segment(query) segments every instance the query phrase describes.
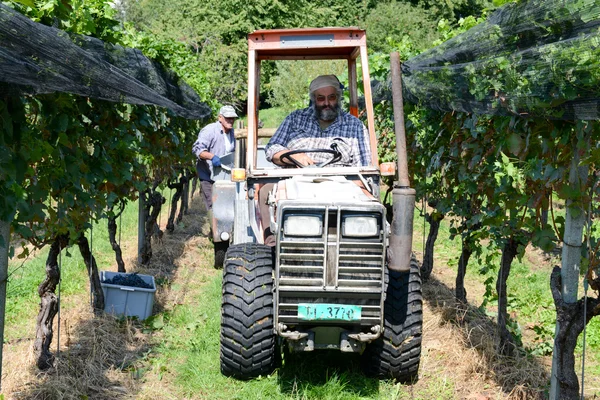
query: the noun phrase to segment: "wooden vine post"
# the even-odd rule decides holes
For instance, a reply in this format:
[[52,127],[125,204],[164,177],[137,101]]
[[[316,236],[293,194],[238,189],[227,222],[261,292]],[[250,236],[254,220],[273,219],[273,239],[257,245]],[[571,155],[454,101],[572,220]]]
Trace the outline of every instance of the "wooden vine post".
[[146,216],[145,199],[146,193],[140,190],[138,200],[139,204],[138,211],[138,255],[137,260],[140,265],[142,262],[142,251],[144,247],[146,239],[145,234],[145,224]]
[[[581,204],[575,205],[572,200],[567,200],[566,206],[565,229],[562,250],[561,275],[561,293],[563,302],[569,304],[578,303],[578,290],[581,262],[581,253],[583,230],[586,216],[584,208]],[[557,317],[555,332],[555,341],[553,351],[550,394],[548,399],[562,399],[566,397],[561,391],[561,381],[564,373],[560,350],[557,344],[557,338],[561,329],[560,321]],[[580,154],[575,150],[570,169],[569,184],[574,188],[584,188],[588,177],[588,167],[580,165]]]
[[10,223],[6,221],[0,221],[0,298],[0,394],[2,391],[2,383],[1,379],[2,375],[2,368],[4,333],[6,297],[7,290],[8,268],[10,236]]

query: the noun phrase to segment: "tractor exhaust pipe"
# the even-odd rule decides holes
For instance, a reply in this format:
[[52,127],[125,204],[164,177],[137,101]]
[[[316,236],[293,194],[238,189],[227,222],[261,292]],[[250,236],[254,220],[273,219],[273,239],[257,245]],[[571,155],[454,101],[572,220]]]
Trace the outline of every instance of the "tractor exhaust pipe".
[[410,270],[410,264],[412,252],[413,223],[416,191],[410,187],[410,183],[408,175],[408,168],[403,105],[401,71],[399,55],[396,51],[390,54],[391,65],[392,89],[398,170],[398,181],[394,183],[394,187],[392,191],[393,215],[389,240],[388,257],[388,266],[390,270],[406,272]]

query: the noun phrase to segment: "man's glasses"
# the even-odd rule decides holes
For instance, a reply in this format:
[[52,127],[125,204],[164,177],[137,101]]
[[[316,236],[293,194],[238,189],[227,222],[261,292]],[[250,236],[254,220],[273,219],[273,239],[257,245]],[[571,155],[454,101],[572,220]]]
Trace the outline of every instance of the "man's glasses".
[[319,102],[323,102],[327,99],[329,102],[333,102],[337,100],[338,97],[337,94],[331,94],[327,96],[319,95],[320,96],[316,96],[316,101]]

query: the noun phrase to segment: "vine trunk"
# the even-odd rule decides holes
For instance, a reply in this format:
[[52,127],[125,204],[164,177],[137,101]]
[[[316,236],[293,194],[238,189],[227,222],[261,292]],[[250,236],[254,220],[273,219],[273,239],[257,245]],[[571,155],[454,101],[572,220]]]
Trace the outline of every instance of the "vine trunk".
[[126,272],[124,261],[122,255],[122,250],[119,243],[116,239],[117,231],[117,220],[121,214],[124,209],[124,204],[118,214],[109,214],[107,218],[108,218],[108,230],[109,240],[112,248],[115,253],[115,257],[117,264],[117,268],[118,272],[122,273]]
[[515,341],[507,326],[508,316],[507,309],[508,305],[507,286],[507,280],[510,274],[512,262],[517,255],[518,247],[518,243],[512,236],[504,245],[502,252],[500,267],[496,284],[496,289],[498,296],[498,312],[497,321],[500,341],[499,344],[499,353],[510,356],[513,354],[515,347]]
[[92,253],[87,238],[83,234],[78,237],[78,246],[86,267],[90,283],[91,303],[94,314],[99,315],[104,310],[105,302],[104,295],[101,287],[97,265],[95,258]]
[[34,341],[34,352],[36,359],[36,364],[39,369],[46,370],[50,368],[54,365],[55,357],[50,351],[50,347],[53,337],[53,320],[58,311],[59,304],[59,300],[56,294],[56,288],[60,281],[60,268],[58,260],[61,251],[68,245],[69,239],[68,235],[58,235],[52,242],[46,263],[46,279],[38,286],[38,293],[41,299],[39,312],[36,323],[36,337]]
[[141,251],[140,249],[141,257],[141,263],[145,265],[149,263],[152,257],[152,248],[151,243],[152,237],[162,237],[162,233],[158,227],[157,220],[161,210],[162,204],[164,204],[166,200],[159,191],[154,190],[148,194],[148,198],[145,204],[146,209],[145,214],[147,216],[145,222],[145,230],[144,241]]
[[[550,284],[557,314],[557,321],[560,327],[555,336],[555,350],[557,354],[558,362],[556,366],[556,373],[558,377],[560,399],[574,399],[579,398],[579,383],[575,369],[575,350],[578,338],[587,323],[595,316],[600,315],[600,298],[585,297],[574,303],[565,303],[562,297],[562,290],[561,267],[555,266],[551,275],[551,280]],[[588,302],[585,305],[586,312],[584,312],[584,302]]]
[[428,280],[433,270],[434,246],[438,235],[441,222],[444,218],[444,214],[434,212],[426,216],[426,219],[430,226],[423,257],[423,262],[421,268],[421,277],[424,281]]

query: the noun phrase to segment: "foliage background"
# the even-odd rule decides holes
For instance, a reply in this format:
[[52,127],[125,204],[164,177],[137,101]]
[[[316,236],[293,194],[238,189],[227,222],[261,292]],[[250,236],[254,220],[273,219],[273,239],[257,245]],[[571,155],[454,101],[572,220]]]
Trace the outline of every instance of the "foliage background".
[[[331,0],[319,1],[259,0],[250,2],[237,0],[185,0],[177,2],[162,0],[122,0],[118,6],[120,20],[144,32],[149,32],[158,37],[183,42],[197,58],[202,66],[198,73],[206,74],[211,98],[222,104],[234,104],[241,112],[245,112],[247,68],[247,34],[258,29],[340,26],[358,26],[367,30],[368,44],[372,52],[388,52],[394,49],[395,43],[401,40],[407,40],[421,50],[428,48],[438,36],[436,27],[439,20],[443,18],[453,25],[463,16],[480,14],[490,4],[484,0],[415,1],[365,0]],[[261,97],[265,100],[261,106],[280,105],[286,100],[288,107],[303,100],[297,93],[297,81],[281,78],[289,71],[282,71],[273,64],[266,64],[262,71],[262,81],[269,84]]]

